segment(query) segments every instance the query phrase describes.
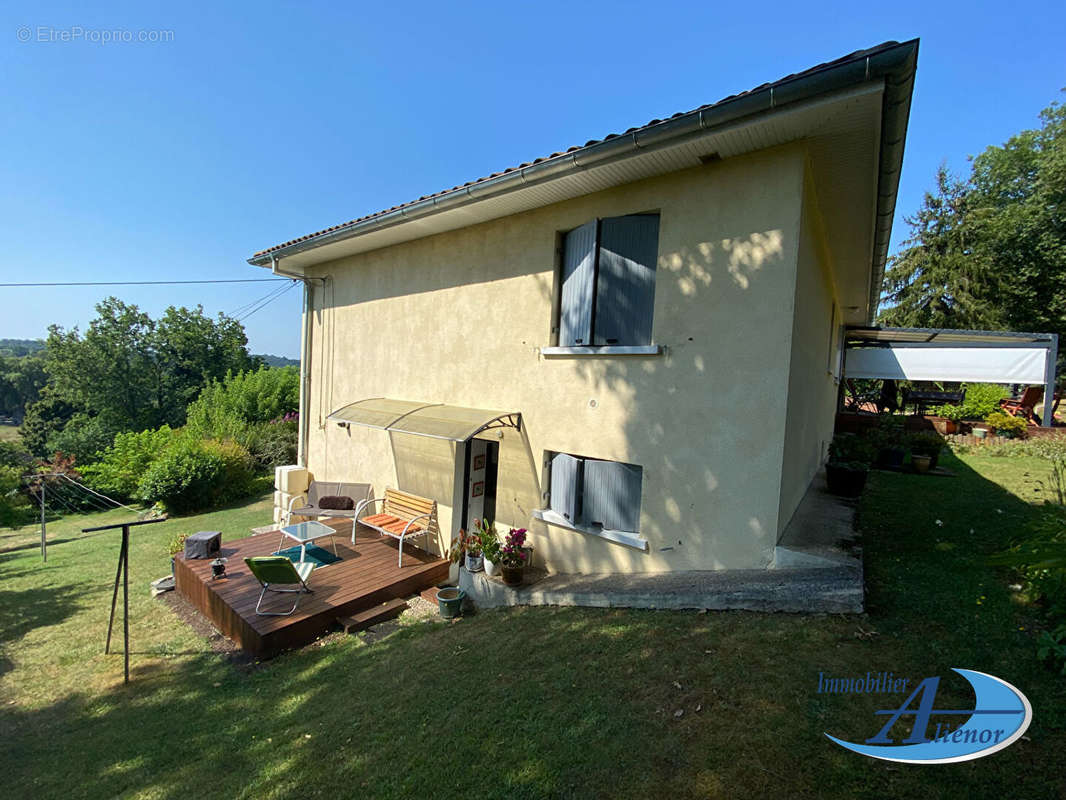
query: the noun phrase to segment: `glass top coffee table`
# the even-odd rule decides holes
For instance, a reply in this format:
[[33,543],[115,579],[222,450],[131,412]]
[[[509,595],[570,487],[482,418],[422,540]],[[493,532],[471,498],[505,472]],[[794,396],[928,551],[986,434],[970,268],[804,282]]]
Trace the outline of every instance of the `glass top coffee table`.
[[[297,541],[301,547],[300,563],[304,563],[306,559],[306,550],[308,543],[327,536],[334,537],[337,532],[329,526],[317,521],[308,521],[280,528],[283,535],[281,542],[283,544],[286,537]],[[338,556],[334,540],[333,546],[334,554]]]

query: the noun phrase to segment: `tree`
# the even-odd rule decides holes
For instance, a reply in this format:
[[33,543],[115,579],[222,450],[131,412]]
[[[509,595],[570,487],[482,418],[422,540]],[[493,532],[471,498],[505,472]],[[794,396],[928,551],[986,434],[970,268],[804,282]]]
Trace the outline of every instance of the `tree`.
[[915,215],[905,218],[912,231],[902,250],[892,258],[885,274],[882,301],[888,304],[879,318],[884,324],[911,327],[952,328],[997,328],[1003,326],[995,301],[995,279],[983,258],[975,253],[969,213],[972,200],[965,184],[950,174],[944,165],[937,171],[935,192],[926,192],[921,208]]
[[20,420],[24,415],[27,407],[37,401],[47,380],[43,356],[35,355],[26,355],[19,357],[0,357],[0,413]]
[[1066,333],[1066,283],[1063,279],[1066,250],[1066,109],[1055,102],[1041,113],[1042,127],[1018,133],[1001,146],[990,146],[973,160],[970,174],[964,181],[952,177],[943,166],[938,172],[936,191],[927,193],[919,213],[907,219],[912,234],[886,270],[882,298],[886,305],[879,318],[885,324],[925,327],[981,328]]
[[1000,279],[997,296],[1005,326],[1014,330],[1057,332],[1066,331],[1066,203],[1066,107],[1055,104],[1041,112],[1042,128],[1020,132],[1001,147],[990,147],[974,159],[971,182],[974,210],[972,225],[983,257],[992,265]]
[[[229,371],[249,370],[259,363],[246,352],[247,339],[239,322],[221,314],[215,320],[205,316],[201,306],[194,309],[169,307],[157,322],[134,306],[111,297],[96,306],[97,315],[84,333],[51,325],[44,359],[48,377],[47,396],[29,408],[26,428],[30,434],[30,447],[40,455],[47,455],[52,445],[79,450],[82,459],[92,456],[118,432],[143,430],[167,425],[178,427],[185,423],[186,408],[209,382],[223,378]],[[79,430],[66,431],[68,423]]]
[[164,400],[160,369],[154,353],[154,324],[148,315],[140,312],[138,308],[111,297],[96,306],[98,317],[91,322],[83,337],[76,327],[68,331],[57,325],[50,326],[47,342],[46,366],[53,395],[79,410],[103,418],[114,430],[139,430],[158,426]]

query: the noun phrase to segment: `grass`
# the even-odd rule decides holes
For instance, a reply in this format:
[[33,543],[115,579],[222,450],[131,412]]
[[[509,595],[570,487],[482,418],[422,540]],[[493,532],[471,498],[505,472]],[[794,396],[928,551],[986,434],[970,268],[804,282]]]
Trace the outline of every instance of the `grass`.
[[0,425],[0,441],[16,442],[20,439],[19,427],[14,425]]
[[[943,462],[959,474],[954,480],[876,472],[861,507],[868,586],[868,615],[844,616],[534,608],[487,612],[453,623],[414,623],[376,641],[336,637],[248,670],[228,665],[144,588],[167,569],[164,545],[172,530],[220,529],[230,539],[267,520],[270,501],[139,529],[131,551],[133,684],[121,686],[121,655],[101,655],[117,546],[115,535],[81,536],[74,532],[90,518],[48,527],[57,536],[46,565],[40,565],[33,529],[0,534],[0,737],[5,741],[8,794],[20,797],[266,798],[295,796],[450,797],[867,797],[1061,797],[1066,791],[1060,760],[1066,748],[1066,685],[1035,660],[1031,616],[1009,587],[1009,577],[984,561],[1037,514],[1035,487],[1046,461],[947,456]],[[884,670],[914,678],[944,675],[936,705],[972,701],[961,682],[946,677],[954,666],[986,671],[1018,685],[1031,700],[1036,714],[1026,739],[991,757],[956,765],[913,767],[865,759],[828,742],[823,731],[857,742],[875,734],[877,699],[816,694],[818,674],[855,675]],[[122,515],[91,515],[93,525]]]

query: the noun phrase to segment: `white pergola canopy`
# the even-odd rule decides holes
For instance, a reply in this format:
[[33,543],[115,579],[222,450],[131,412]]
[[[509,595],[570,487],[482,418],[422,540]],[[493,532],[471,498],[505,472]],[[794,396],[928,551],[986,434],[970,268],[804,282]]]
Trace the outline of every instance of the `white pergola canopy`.
[[1046,398],[1053,397],[1058,338],[1056,334],[909,328],[851,328],[846,333],[844,376],[851,379],[878,379],[1044,385]]
[[354,424],[396,433],[404,433],[457,442],[464,442],[486,429],[497,427],[520,427],[520,415],[516,412],[504,412],[449,405],[382,398],[370,398],[349,404],[329,414],[327,420],[343,425]]

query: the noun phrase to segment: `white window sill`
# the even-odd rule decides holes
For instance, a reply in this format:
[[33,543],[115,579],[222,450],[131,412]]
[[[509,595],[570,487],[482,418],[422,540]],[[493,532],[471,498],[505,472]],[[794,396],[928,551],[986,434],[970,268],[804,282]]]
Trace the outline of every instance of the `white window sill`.
[[576,532],[601,538],[643,551],[648,551],[648,541],[635,532],[620,531],[578,526],[573,524],[560,514],[548,509],[532,510],[532,516],[550,525],[567,529]]
[[600,345],[596,346],[566,346],[544,347],[540,348],[541,355],[548,357],[576,357],[603,356],[656,356],[662,354],[663,350],[661,345],[626,346],[621,345]]

